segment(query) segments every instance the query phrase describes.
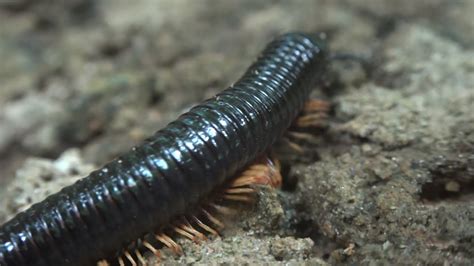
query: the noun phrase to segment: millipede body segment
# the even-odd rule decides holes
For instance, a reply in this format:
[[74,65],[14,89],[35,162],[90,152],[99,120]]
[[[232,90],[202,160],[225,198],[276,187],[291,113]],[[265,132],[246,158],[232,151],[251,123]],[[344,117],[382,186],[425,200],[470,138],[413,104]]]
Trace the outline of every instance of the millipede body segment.
[[124,155],[108,163],[88,176],[17,215],[0,228],[0,265],[91,265],[102,259],[109,259],[119,256],[139,239],[160,229],[179,217],[191,212],[219,186],[231,180],[237,172],[263,154],[285,132],[302,108],[315,81],[319,79],[327,63],[327,54],[322,41],[315,36],[296,33],[281,35],[270,43],[258,58],[234,85],[195,107]]

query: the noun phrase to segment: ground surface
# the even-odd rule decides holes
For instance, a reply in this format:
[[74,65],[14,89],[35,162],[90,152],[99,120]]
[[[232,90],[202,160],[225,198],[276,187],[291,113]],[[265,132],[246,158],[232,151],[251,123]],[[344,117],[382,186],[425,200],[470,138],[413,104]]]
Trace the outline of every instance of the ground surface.
[[235,81],[267,41],[277,34],[292,30],[327,33],[332,50],[354,52],[369,59],[372,67],[366,74],[357,63],[335,63],[332,67],[335,73],[334,83],[319,96],[332,102],[334,107],[327,130],[312,144],[306,144],[312,155],[301,155],[288,162],[287,183],[283,192],[262,191],[257,204],[223,232],[223,237],[200,246],[183,241],[186,255],[181,257],[166,256],[166,263],[259,263],[322,264],[353,263],[474,264],[474,20],[474,0],[394,1],[191,1],[100,1],[76,0],[72,1],[13,1],[0,5],[0,202],[0,222],[121,153],[173,119],[180,113]]

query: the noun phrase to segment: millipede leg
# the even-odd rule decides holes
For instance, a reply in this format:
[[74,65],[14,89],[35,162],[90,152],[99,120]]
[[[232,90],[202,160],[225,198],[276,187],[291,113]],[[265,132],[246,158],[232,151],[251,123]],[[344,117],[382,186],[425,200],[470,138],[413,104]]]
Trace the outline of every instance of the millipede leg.
[[247,202],[251,202],[254,200],[253,195],[255,193],[255,189],[251,188],[243,187],[232,188],[232,187],[225,190],[225,195],[224,193],[223,198],[230,200],[236,201]]
[[99,261],[98,261],[96,265],[99,266],[109,266],[110,265],[107,260],[101,260]]
[[255,193],[255,189],[251,188],[229,188],[224,191],[228,194],[251,194]]
[[122,257],[119,257],[118,260],[119,266],[125,266],[125,264]]
[[253,200],[254,199],[248,196],[242,195],[231,195],[225,194],[227,195],[223,195],[222,197],[228,200],[244,202],[252,202]]
[[175,254],[182,255],[183,253],[183,251],[180,245],[178,245],[175,241],[165,234],[163,233],[155,235],[156,239],[165,245],[172,250]]
[[305,104],[304,109],[303,107],[303,112],[312,113],[317,112],[321,112],[328,113],[331,107],[331,104],[327,101],[316,99],[309,99]]
[[307,131],[314,129],[322,129],[327,128],[329,112],[331,108],[331,102],[315,99],[311,99],[306,102],[304,107],[300,114],[293,122],[290,128],[285,133],[283,137],[278,142],[279,145],[275,146],[279,151],[280,156],[284,157],[287,152],[291,153],[302,154],[306,153],[304,146],[300,144],[300,142],[313,143],[317,143],[319,142],[315,132]]
[[132,265],[133,266],[137,266],[137,264],[135,260],[128,251],[125,251],[124,254],[125,256]]
[[301,128],[310,127],[324,127],[326,124],[326,122],[330,108],[330,102],[314,99],[311,100],[307,101],[303,109],[302,113],[294,122],[294,126]]
[[147,264],[146,260],[145,259],[141,253],[140,253],[138,249],[136,249],[135,252],[135,254],[141,265],[146,266]]
[[313,141],[314,139],[314,135],[309,133],[300,132],[292,131],[288,131],[285,135],[293,139],[305,141]]
[[237,188],[245,186],[254,185],[270,185],[273,187],[280,187],[282,180],[280,173],[280,166],[278,161],[274,159],[270,159],[269,157],[265,157],[262,163],[257,163],[250,166],[239,175],[231,184],[231,188]]
[[235,209],[220,205],[215,203],[212,203],[208,205],[211,207],[217,212],[221,214],[228,215],[233,215],[237,212],[236,211]]
[[289,139],[291,138],[287,134],[291,132],[289,131],[280,139],[279,144],[281,144],[280,148],[283,147],[283,148],[287,148],[289,151],[294,152],[298,154],[304,154],[304,150],[305,151],[303,147],[297,143]]
[[254,177],[250,177],[244,176],[245,177],[240,177],[231,183],[232,187],[238,187],[251,185],[256,183],[256,182]]
[[154,247],[149,242],[145,241],[143,242],[143,246],[149,250],[159,259],[161,258],[161,255],[159,250]]
[[219,236],[219,233],[215,230],[209,226],[204,223],[195,216],[192,216],[192,218],[196,223],[198,225],[203,229],[208,232],[216,236]]
[[205,215],[207,219],[216,225],[221,229],[225,227],[223,223],[208,212],[207,210],[203,209],[202,210],[203,214]]
[[323,127],[327,124],[325,124],[327,116],[326,114],[320,113],[316,113],[314,114],[310,114],[299,117],[296,121],[296,126],[301,128],[308,127]]
[[178,226],[173,226],[173,230],[179,234],[193,241],[196,241],[195,237],[190,233],[184,230]]
[[269,167],[271,174],[270,176],[272,180],[272,186],[277,188],[281,187],[283,180],[283,178],[281,174],[281,164],[279,160],[272,154],[270,158],[269,156],[267,159]]
[[204,241],[208,240],[208,239],[204,234],[200,232],[191,225],[186,217],[183,217],[182,220],[183,220],[183,224],[181,226],[182,229],[187,231],[194,235],[196,239],[198,239]]

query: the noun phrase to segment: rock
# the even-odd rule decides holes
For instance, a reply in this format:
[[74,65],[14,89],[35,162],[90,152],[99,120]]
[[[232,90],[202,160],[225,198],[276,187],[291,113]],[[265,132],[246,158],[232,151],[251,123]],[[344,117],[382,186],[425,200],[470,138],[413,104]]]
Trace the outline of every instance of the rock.
[[[87,173],[91,168],[85,161],[101,165],[144,139],[204,98],[210,97],[236,80],[269,39],[285,31],[326,32],[332,54],[353,54],[368,61],[370,67],[367,72],[358,61],[331,61],[329,79],[337,82],[323,85],[314,95],[332,101],[334,108],[325,131],[315,142],[304,146],[315,156],[289,155],[288,169],[293,185],[283,192],[261,189],[256,204],[239,209],[238,216],[228,220],[222,238],[212,240],[200,246],[181,240],[187,255],[175,258],[164,251],[167,263],[222,264],[287,264],[291,265],[360,264],[443,264],[473,264],[473,207],[474,96],[473,33],[472,12],[474,1],[408,1],[343,0],[327,1],[198,1],[103,1],[76,0],[51,6],[49,1],[17,1],[0,6],[0,34],[0,75],[0,189],[0,221]],[[44,158],[56,158],[73,146],[81,152],[71,157],[79,170],[74,174],[57,165],[58,161]]]

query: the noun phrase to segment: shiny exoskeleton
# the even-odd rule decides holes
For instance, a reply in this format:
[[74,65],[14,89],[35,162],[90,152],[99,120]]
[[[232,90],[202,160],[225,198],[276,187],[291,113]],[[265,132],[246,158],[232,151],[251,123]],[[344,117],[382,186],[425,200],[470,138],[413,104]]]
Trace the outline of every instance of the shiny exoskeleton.
[[142,144],[79,181],[17,215],[0,228],[0,265],[87,265],[96,263],[100,259],[112,258],[135,240],[164,226],[175,218],[192,211],[216,188],[234,176],[237,171],[263,154],[285,132],[302,108],[315,82],[321,77],[327,62],[327,52],[322,41],[315,36],[296,33],[281,35],[270,43],[256,61],[234,85],[182,115],[178,119],[156,133]]

